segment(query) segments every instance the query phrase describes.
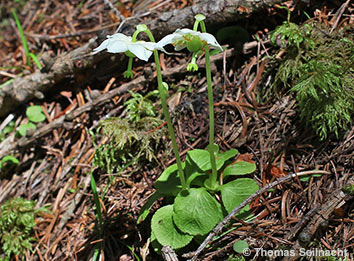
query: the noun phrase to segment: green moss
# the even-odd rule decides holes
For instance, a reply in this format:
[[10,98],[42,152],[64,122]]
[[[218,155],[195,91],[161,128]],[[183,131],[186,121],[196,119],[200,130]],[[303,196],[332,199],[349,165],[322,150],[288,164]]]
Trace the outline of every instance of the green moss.
[[[286,51],[286,55],[282,59],[272,70],[276,70],[275,79],[271,89],[273,93],[277,93],[287,91],[294,93],[297,101],[301,119],[306,125],[311,127],[320,138],[322,140],[333,134],[337,137],[351,126],[354,112],[354,47],[352,35],[344,29],[330,33],[329,29],[319,24],[307,25],[299,26],[293,23],[285,22],[282,26],[278,27],[273,33],[271,37],[274,44],[277,39],[281,39],[282,44]],[[275,58],[271,58],[271,62],[275,63]]]
[[27,250],[31,250],[32,244],[35,240],[32,236],[32,230],[36,225],[35,218],[39,213],[44,211],[47,212],[44,208],[36,209],[35,208],[36,201],[31,201],[21,198],[16,198],[7,200],[0,208],[0,242],[2,246],[0,252],[4,252],[2,253],[5,254],[5,260],[10,260],[11,257],[16,256],[20,260],[24,260],[24,255]]

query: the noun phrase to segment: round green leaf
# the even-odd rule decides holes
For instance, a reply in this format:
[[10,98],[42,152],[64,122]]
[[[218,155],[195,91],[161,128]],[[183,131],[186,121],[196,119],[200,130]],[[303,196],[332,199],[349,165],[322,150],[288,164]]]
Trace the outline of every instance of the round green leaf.
[[206,171],[211,169],[210,159],[210,155],[208,151],[199,149],[195,149],[187,152],[187,156],[189,156],[192,161],[203,171]]
[[39,105],[35,105],[27,108],[26,113],[27,116],[30,121],[35,122],[41,122],[45,120],[46,118],[40,106]]
[[187,245],[192,240],[193,236],[180,232],[176,227],[173,222],[172,216],[173,214],[173,205],[168,205],[158,209],[152,218],[151,223],[152,234],[153,233],[159,243],[164,246],[167,245],[174,249],[178,249],[183,247]]
[[256,169],[256,164],[247,162],[245,161],[240,161],[226,167],[223,173],[223,177],[225,178],[226,176],[233,175],[244,175],[249,174],[255,171]]
[[[194,149],[187,152],[187,157],[188,157],[197,165],[199,169],[205,172],[211,169],[210,155],[208,150]],[[219,154],[218,152],[216,155],[216,160],[217,170],[219,170],[224,164],[226,160],[234,156],[233,154],[237,155],[237,150],[230,150],[230,151],[223,153]]]
[[34,130],[36,129],[36,125],[31,122],[25,124],[23,124],[19,126],[18,130],[19,134],[23,137],[26,136],[26,131],[29,129],[34,129]]
[[214,197],[209,194],[205,188],[192,188],[187,191],[183,191],[179,193],[175,199],[173,207],[174,214],[173,215],[173,219],[177,227],[183,232],[193,235],[203,235],[209,232],[214,228],[216,224],[222,220],[223,216],[222,208],[220,204]]
[[233,246],[233,250],[238,253],[242,254],[244,250],[249,248],[249,246],[247,242],[243,240],[238,240],[240,241],[235,242]]
[[238,154],[238,150],[234,149],[232,149],[230,150],[222,153],[218,153],[217,156],[217,161],[219,158],[222,159],[224,161],[226,161],[230,159],[236,155]]
[[[176,194],[180,191],[181,187],[180,181],[178,173],[178,168],[177,164],[173,164],[163,171],[163,172],[157,180],[156,180],[154,185],[158,193],[165,195],[172,195]],[[183,162],[182,166],[184,167],[185,165]]]
[[[257,191],[258,191],[259,188],[257,184],[253,179],[247,178],[241,178],[234,180],[223,185],[220,189],[222,197],[222,201],[224,205],[229,214],[233,209],[240,205],[244,200]],[[249,210],[249,206],[248,205],[239,213],[242,213]]]

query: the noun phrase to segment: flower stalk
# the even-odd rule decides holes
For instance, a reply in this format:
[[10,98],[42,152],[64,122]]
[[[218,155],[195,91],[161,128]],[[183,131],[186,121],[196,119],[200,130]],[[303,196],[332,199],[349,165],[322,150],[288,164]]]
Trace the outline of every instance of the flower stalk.
[[[178,168],[178,172],[180,179],[182,190],[186,190],[187,189],[187,185],[185,179],[182,163],[178,149],[176,138],[174,131],[174,130],[171,119],[169,115],[169,112],[166,98],[167,99],[166,95],[167,91],[163,84],[162,77],[161,68],[158,54],[157,50],[153,50],[156,67],[158,85],[158,89],[160,94],[163,113],[166,120],[169,133],[172,143],[172,148],[176,159],[176,163]],[[151,42],[155,42],[155,40],[151,32],[147,27],[144,32],[148,35],[148,36]]]
[[[213,94],[212,81],[210,65],[210,59],[209,46],[207,45],[204,47],[205,51],[205,57],[206,73],[208,92],[209,114],[209,144],[208,149],[210,156],[210,160],[211,164],[212,172],[207,184],[209,188],[213,190],[218,187],[217,180],[216,154],[218,148],[214,141],[214,131],[215,127],[214,118],[214,107]],[[196,20],[193,29],[197,30],[199,23],[201,28],[202,33],[206,33],[206,27],[204,22],[205,16],[199,14],[195,16]]]

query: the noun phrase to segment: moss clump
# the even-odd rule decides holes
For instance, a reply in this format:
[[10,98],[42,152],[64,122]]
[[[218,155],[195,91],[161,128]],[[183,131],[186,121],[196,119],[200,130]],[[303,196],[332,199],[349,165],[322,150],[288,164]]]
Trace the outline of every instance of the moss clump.
[[25,260],[21,258],[25,255],[26,251],[32,249],[32,242],[36,240],[32,236],[32,229],[36,226],[35,217],[41,212],[47,212],[45,208],[35,209],[36,201],[31,201],[21,198],[15,198],[7,200],[0,208],[0,242],[2,246],[0,253],[3,252],[4,256],[0,255],[0,260],[10,260],[14,256],[16,256],[16,260]]
[[280,38],[287,53],[278,64],[278,68],[275,76],[275,80],[272,86],[272,90],[278,93],[284,89],[292,92],[296,95],[301,119],[306,125],[311,127],[322,140],[326,139],[329,135],[333,134],[337,137],[351,126],[354,112],[354,50],[353,35],[348,32],[345,28],[331,33],[329,29],[319,24],[305,25],[301,26],[288,22],[284,22],[284,24],[275,30],[271,38],[274,44]]

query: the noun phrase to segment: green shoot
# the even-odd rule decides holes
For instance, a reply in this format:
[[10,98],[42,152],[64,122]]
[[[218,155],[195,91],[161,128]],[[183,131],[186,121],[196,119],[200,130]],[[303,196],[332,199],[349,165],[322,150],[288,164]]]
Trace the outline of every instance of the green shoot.
[[[96,208],[96,217],[98,221],[98,226],[99,236],[102,237],[103,231],[103,221],[101,207],[96,184],[93,174],[93,171],[91,171],[90,174],[91,184],[91,188],[93,193],[94,201]],[[93,260],[97,260],[98,257],[102,248],[102,242],[98,242],[94,247],[94,251]]]
[[11,11],[13,16],[15,20],[16,25],[19,32],[20,36],[23,46],[25,53],[27,66],[28,65],[30,64],[29,57],[29,50],[26,38],[24,34],[23,29],[16,13],[14,9],[12,7]]
[[99,226],[100,231],[101,229],[103,224],[103,220],[102,215],[100,202],[98,194],[97,189],[96,183],[93,174],[92,170],[90,174],[91,180],[91,188],[93,193],[95,206],[96,206],[96,216],[98,220]]
[[25,52],[26,59],[26,63],[27,65],[31,65],[30,58],[32,59],[39,69],[42,69],[42,66],[38,59],[36,55],[29,51],[29,46],[28,48],[27,40],[24,34],[23,29],[20,22],[18,17],[14,9],[12,7],[11,11],[13,16],[15,20],[16,25],[19,32],[21,41]]
[[32,59],[37,66],[41,71],[42,67],[42,66],[39,60],[35,54],[33,53],[29,53],[30,58],[32,58]]

